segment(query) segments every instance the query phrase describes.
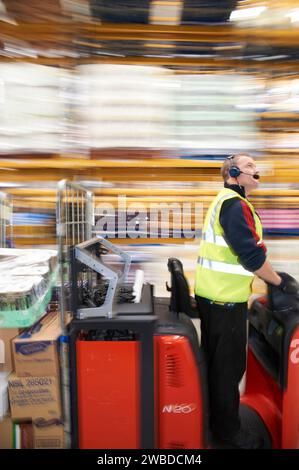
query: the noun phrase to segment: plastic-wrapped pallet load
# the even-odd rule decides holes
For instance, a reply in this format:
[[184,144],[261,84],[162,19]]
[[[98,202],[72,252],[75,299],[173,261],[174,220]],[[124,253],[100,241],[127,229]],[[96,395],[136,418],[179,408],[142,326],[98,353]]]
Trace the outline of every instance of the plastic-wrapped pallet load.
[[177,79],[180,85],[176,97],[177,127],[176,131],[177,139],[176,146],[184,151],[209,155],[233,153],[240,151],[258,150],[261,146],[256,126],[256,113],[253,105],[258,102],[257,96],[263,91],[263,84],[249,76],[229,74],[202,75],[180,75]]
[[56,265],[57,255],[55,250],[26,250],[0,249],[0,327],[5,328],[15,328],[31,326],[35,322],[44,314],[51,297],[51,292],[52,288],[56,282],[57,272]]
[[167,148],[172,145],[173,136],[174,104],[174,99],[173,95],[176,84],[172,74],[164,68],[158,67],[107,64],[90,64],[77,67],[77,102],[78,106],[74,109],[75,119],[81,129],[83,138],[86,145],[92,148],[119,147]]
[[66,122],[66,101],[63,94],[64,85],[67,72],[63,69],[19,62],[21,63],[0,63],[0,123],[1,153],[8,153],[33,151],[42,152],[54,152],[65,148],[64,135],[67,129]]

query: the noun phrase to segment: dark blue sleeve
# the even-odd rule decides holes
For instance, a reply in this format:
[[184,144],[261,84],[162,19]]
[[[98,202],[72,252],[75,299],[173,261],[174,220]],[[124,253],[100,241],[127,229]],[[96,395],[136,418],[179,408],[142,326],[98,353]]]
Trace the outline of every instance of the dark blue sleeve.
[[220,213],[220,223],[224,232],[224,237],[227,243],[237,255],[242,266],[249,271],[253,272],[259,269],[264,263],[266,259],[266,250],[265,246],[260,240],[255,228],[254,218],[248,205],[243,201],[236,197],[223,202]]

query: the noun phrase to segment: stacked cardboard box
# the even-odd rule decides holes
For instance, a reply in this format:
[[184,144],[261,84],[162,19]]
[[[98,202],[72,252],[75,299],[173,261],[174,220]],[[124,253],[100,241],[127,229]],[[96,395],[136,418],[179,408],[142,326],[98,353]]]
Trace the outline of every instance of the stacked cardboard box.
[[47,376],[59,377],[59,363],[58,340],[61,333],[57,312],[50,312],[32,327],[24,331],[13,340],[12,345],[15,369],[16,375],[20,377]]
[[37,423],[20,423],[20,448],[25,449],[55,449],[64,447],[64,429],[63,425],[58,421],[52,420],[52,422],[45,425],[40,425]]
[[60,385],[60,378],[58,340],[61,333],[57,312],[51,312],[31,328],[25,330],[13,340],[12,344],[15,372],[9,376],[8,383],[11,414],[13,421],[22,423],[31,421],[32,425],[26,428],[32,435],[32,439],[25,442],[33,442],[33,447],[63,447],[63,434]]

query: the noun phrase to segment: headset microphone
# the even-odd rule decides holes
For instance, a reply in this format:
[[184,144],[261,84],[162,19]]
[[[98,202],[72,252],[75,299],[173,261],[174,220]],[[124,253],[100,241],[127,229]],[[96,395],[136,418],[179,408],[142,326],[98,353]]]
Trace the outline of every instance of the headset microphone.
[[252,175],[253,174],[249,174],[242,171],[240,171],[240,173],[251,176],[255,179],[258,180],[260,178],[259,174],[256,173]]

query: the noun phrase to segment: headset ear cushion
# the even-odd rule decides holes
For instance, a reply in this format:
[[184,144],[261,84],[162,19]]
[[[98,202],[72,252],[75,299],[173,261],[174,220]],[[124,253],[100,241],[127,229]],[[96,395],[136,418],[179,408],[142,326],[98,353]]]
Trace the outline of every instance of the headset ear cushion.
[[241,174],[241,172],[239,168],[235,166],[233,166],[229,169],[229,173],[230,177],[236,178],[237,177]]

